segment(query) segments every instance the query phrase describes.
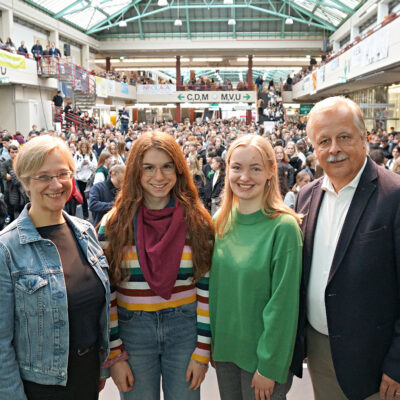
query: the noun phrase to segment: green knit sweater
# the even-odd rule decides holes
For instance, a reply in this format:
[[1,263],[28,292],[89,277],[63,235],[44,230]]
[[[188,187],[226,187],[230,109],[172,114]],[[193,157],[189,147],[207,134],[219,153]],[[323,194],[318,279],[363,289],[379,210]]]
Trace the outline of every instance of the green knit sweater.
[[290,363],[292,358],[298,320],[302,241],[301,232],[295,219],[288,214],[272,219],[258,211],[249,215],[242,214],[235,208],[232,215],[232,228],[222,239],[216,238],[210,276],[210,314],[212,337],[213,360],[232,362],[244,370],[253,373],[258,369],[260,374],[281,383],[286,382]]

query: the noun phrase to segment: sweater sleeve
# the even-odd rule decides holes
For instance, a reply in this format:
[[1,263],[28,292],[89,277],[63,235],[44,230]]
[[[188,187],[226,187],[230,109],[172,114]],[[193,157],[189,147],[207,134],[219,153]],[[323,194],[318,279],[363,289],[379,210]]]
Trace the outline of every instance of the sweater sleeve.
[[257,350],[258,363],[257,368],[260,374],[281,383],[286,382],[290,363],[292,358],[297,327],[299,308],[299,293],[302,263],[301,258],[302,243],[299,227],[293,218],[286,217],[278,227],[274,243],[271,270],[271,297],[263,311],[263,321],[264,329],[258,341]]
[[192,355],[191,359],[208,365],[210,358],[211,337],[209,307],[209,272],[203,278],[198,281],[196,285],[197,297],[197,342],[196,347]]
[[[112,360],[120,356],[124,351],[123,344],[120,338],[119,333],[118,321],[117,302],[117,287],[112,285],[110,296],[110,329],[110,351],[107,361]],[[112,211],[103,216],[98,229],[98,239],[103,249],[106,247],[107,243],[105,227],[106,223],[112,212]]]

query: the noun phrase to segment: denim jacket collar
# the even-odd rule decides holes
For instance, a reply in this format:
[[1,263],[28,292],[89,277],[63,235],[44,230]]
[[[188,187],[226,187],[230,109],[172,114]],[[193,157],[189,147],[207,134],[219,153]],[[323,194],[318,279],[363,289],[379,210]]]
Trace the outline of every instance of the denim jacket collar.
[[[24,208],[17,220],[17,227],[19,238],[20,244],[25,244],[33,242],[42,240],[42,238],[35,227],[31,218],[28,212],[31,205],[29,202]],[[90,225],[76,218],[73,223],[68,224],[73,228],[76,237],[79,238],[83,235],[86,235],[86,233],[89,229]],[[67,222],[71,222],[71,217],[63,210],[63,216]]]

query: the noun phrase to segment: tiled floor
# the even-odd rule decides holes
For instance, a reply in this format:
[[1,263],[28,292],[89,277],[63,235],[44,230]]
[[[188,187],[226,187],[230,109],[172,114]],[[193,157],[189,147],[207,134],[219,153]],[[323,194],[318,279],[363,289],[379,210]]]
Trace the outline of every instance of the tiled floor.
[[[306,368],[304,371],[304,376],[302,380],[295,378],[293,384],[292,388],[288,396],[288,400],[313,400],[311,382]],[[221,400],[218,391],[217,381],[215,371],[212,367],[208,372],[205,380],[201,387],[201,400]],[[104,390],[102,392],[100,396],[100,400],[118,400],[119,398],[118,392],[111,379],[109,379]]]

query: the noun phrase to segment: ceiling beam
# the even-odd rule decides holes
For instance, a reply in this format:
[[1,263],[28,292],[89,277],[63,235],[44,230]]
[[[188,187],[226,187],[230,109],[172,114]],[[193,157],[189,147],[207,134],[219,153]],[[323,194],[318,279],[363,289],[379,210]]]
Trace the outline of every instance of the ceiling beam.
[[187,6],[188,6],[188,0],[185,0],[185,7],[186,21],[187,39],[191,40],[191,30],[190,25],[189,10]]
[[64,16],[65,15],[77,5],[80,4],[84,5],[83,4],[82,0],[77,0],[57,13],[53,15],[53,18],[57,19]]
[[[138,22],[140,37],[141,40],[144,40],[144,37],[142,24],[142,20],[141,17],[138,21]],[[136,12],[139,17],[140,15],[140,13],[138,8],[136,4],[134,4],[134,7]]]
[[[293,16],[290,16],[293,20],[304,24],[311,25],[324,29],[324,28],[330,30],[335,31],[335,27],[327,22],[322,20],[322,18],[320,21],[317,17],[313,19],[319,20],[318,23],[316,22],[311,21],[307,21],[304,19]],[[284,13],[280,13],[276,12],[256,6],[251,5],[249,8],[265,13],[279,16],[286,19],[289,15]],[[296,9],[297,5],[296,7],[293,2],[291,2],[291,7]],[[306,12],[306,14],[311,14],[307,12]]]
[[[318,26],[328,30],[335,31],[336,31],[336,27],[325,20],[316,16],[307,10],[299,6],[292,1],[284,0],[283,0],[285,3],[290,4],[291,8],[297,11],[298,15],[302,15],[304,14],[321,24]],[[316,23],[314,22],[303,19],[302,22],[308,25],[312,25]],[[298,19],[292,16],[292,17],[293,21],[294,20]],[[317,26],[319,25],[314,25]]]

